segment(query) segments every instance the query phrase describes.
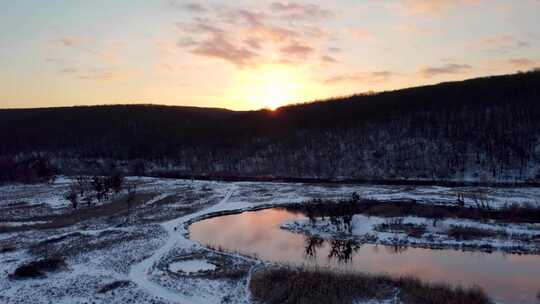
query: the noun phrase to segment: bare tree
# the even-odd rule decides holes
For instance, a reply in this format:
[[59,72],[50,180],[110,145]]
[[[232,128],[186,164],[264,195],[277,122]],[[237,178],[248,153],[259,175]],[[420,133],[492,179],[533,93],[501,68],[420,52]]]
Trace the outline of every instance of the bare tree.
[[75,180],[76,186],[80,196],[83,197],[84,197],[86,193],[90,190],[90,179],[88,176],[80,175],[81,176],[77,176]]
[[127,193],[126,201],[127,213],[126,222],[129,220],[130,216],[131,209],[136,197],[137,193],[137,183],[135,182],[131,183],[128,183],[127,185],[127,189],[128,195]]
[[72,188],[66,193],[64,197],[70,202],[73,208],[73,209],[77,209],[78,205],[78,194],[75,188],[74,187],[70,187]]
[[465,205],[465,201],[464,194],[462,193],[458,193],[457,195],[457,199],[456,203],[458,206],[459,207],[463,208]]
[[124,176],[118,173],[116,173],[109,177],[109,180],[110,188],[117,194],[121,191],[124,183]]

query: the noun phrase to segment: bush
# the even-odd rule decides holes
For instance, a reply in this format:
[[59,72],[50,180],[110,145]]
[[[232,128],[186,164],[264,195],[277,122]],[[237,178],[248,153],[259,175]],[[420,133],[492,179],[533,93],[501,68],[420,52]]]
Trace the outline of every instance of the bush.
[[18,267],[12,275],[13,278],[17,279],[32,278],[44,276],[46,272],[50,272],[55,271],[65,266],[65,262],[64,258],[60,257],[54,257],[46,259],[35,261],[29,263]]
[[68,192],[64,194],[64,198],[69,201],[73,208],[73,209],[77,209],[78,205],[78,192],[72,187]]
[[405,233],[409,236],[418,238],[422,236],[425,232],[427,228],[425,224],[403,223],[403,218],[389,218],[385,222],[375,226],[375,230],[386,232],[401,232]]
[[13,245],[3,245],[5,246],[0,246],[0,253],[7,253],[12,252],[16,250],[16,247]]
[[32,183],[47,182],[53,180],[58,171],[51,163],[48,157],[43,155],[34,155],[19,159],[15,159],[14,157],[4,157],[0,158],[0,182],[11,182]]
[[111,175],[108,180],[108,184],[112,190],[116,193],[119,193],[122,189],[124,182],[124,176],[118,173],[114,173],[116,174]]
[[104,286],[98,290],[99,291],[97,292],[102,294],[119,288],[123,288],[129,286],[131,282],[129,281],[117,281],[113,282]]

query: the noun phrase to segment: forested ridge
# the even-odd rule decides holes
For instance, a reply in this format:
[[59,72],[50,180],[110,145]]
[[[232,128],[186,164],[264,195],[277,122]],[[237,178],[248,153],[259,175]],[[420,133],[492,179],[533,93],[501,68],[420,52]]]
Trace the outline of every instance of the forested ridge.
[[381,180],[409,179],[485,181],[540,181],[540,71],[474,79],[366,95],[361,95],[283,107],[275,111],[264,110],[239,112],[222,109],[144,105],[124,105],[31,109],[0,110],[0,154],[4,158],[24,159],[30,155],[45,155],[66,173],[112,168],[127,171],[138,170],[148,174],[169,172],[188,175]]

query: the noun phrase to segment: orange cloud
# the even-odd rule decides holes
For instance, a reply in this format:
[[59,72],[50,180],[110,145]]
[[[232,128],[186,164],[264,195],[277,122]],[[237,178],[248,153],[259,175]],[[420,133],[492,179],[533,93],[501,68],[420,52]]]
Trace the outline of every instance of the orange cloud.
[[456,7],[477,4],[481,2],[480,0],[402,0],[401,4],[407,14],[415,15],[418,14],[440,14],[445,12]]
[[435,32],[435,29],[431,28],[421,27],[415,24],[400,24],[393,28],[397,31],[402,33],[417,34],[429,34]]

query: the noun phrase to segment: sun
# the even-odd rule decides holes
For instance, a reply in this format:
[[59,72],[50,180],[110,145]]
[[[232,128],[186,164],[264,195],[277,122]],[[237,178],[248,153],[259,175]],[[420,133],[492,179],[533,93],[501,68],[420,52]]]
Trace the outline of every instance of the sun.
[[264,108],[274,110],[284,105],[304,100],[310,91],[308,87],[309,82],[305,72],[301,69],[282,65],[267,65],[254,69],[247,69],[239,71],[235,78],[234,86],[231,90],[230,98],[234,101],[233,107],[247,109],[257,109]]

